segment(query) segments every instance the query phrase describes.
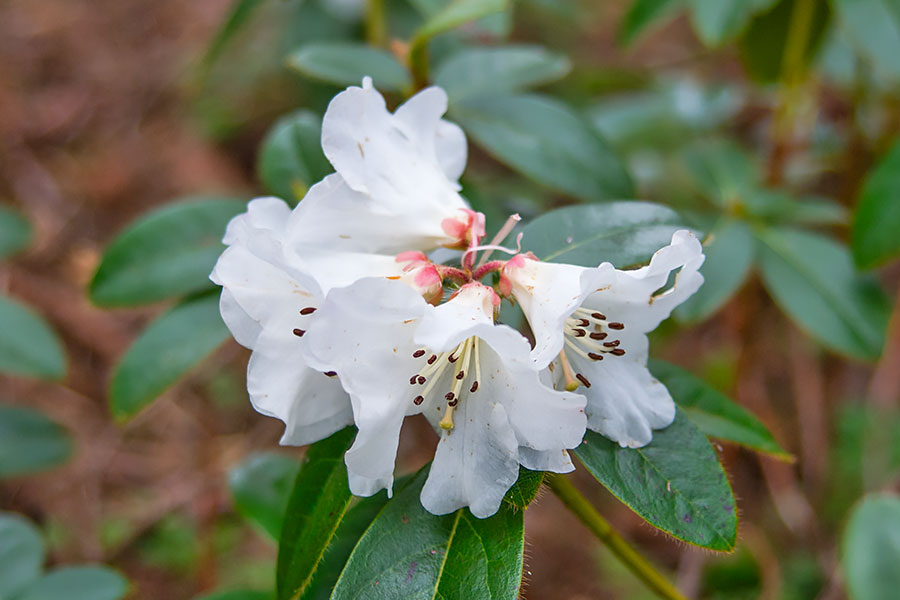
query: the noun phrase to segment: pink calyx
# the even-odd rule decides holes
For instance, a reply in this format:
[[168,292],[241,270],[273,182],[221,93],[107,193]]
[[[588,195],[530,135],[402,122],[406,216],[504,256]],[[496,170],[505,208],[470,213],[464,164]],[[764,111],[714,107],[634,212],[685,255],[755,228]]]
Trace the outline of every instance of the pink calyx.
[[486,234],[484,214],[470,209],[459,209],[462,214],[456,218],[447,218],[442,221],[441,226],[444,232],[455,241],[445,245],[447,247],[461,249],[477,245]]
[[424,253],[416,251],[406,251],[398,254],[394,259],[399,263],[406,263],[402,268],[404,275],[392,278],[401,280],[420,292],[429,303],[434,304],[439,303],[443,296],[443,278],[437,266],[429,260]]

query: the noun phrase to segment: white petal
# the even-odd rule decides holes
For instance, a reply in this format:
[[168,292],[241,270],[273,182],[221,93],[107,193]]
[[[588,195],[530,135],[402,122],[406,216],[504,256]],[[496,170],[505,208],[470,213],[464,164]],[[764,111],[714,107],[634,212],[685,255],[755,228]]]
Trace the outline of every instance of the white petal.
[[223,242],[228,245],[247,243],[258,237],[280,239],[291,211],[290,207],[281,199],[273,197],[264,197],[251,200],[248,204],[247,211],[233,218],[227,226]]
[[628,359],[628,354],[622,357],[609,356],[598,362],[587,361],[579,357],[570,355],[573,367],[586,375],[592,382],[592,387],[578,389],[587,399],[587,427],[600,433],[624,447],[642,447],[652,440],[652,430],[664,428],[673,422],[675,414],[675,405],[666,387],[652,376],[643,362]]
[[381,489],[391,487],[400,428],[404,417],[415,412],[408,378],[419,369],[411,354],[417,349],[412,340],[412,332],[427,305],[420,295],[402,283],[379,279],[363,279],[346,288],[332,289],[316,314],[316,319],[304,337],[304,354],[309,364],[320,371],[336,371],[344,388],[351,396],[354,416],[359,432],[352,447],[345,456],[353,492],[358,495],[370,495]]
[[585,268],[572,265],[543,262],[519,256],[511,260],[503,270],[503,276],[511,285],[511,292],[525,314],[535,338],[535,344],[531,358],[542,368],[549,364],[563,347],[564,322],[584,301],[590,294],[608,285],[615,279],[614,268],[608,262],[596,268]]
[[537,471],[549,471],[559,473],[565,473],[573,471],[575,467],[571,460],[569,453],[565,450],[550,450],[540,451],[524,446],[520,446],[518,451],[520,464],[529,469]]
[[440,119],[447,109],[447,95],[440,87],[430,87],[419,92],[398,108],[395,113],[395,121],[407,137],[412,140],[421,153],[435,158],[448,178],[455,182],[462,175],[467,159],[467,149],[465,136],[461,128],[454,124]]
[[220,312],[223,319],[236,341],[243,346],[250,349],[254,347],[257,339],[262,331],[262,327],[258,321],[254,319],[242,308],[233,295],[227,288],[223,288],[220,297]]
[[464,401],[458,406],[454,420],[456,425],[453,430],[443,433],[421,496],[422,505],[433,514],[448,514],[466,505],[475,517],[484,518],[493,515],[499,508],[503,498],[518,476],[517,443],[503,406],[489,398],[479,398],[478,401]]
[[318,371],[305,367],[300,352],[301,340],[289,332],[268,329],[262,335],[248,365],[247,384],[251,401],[255,409],[263,414],[278,418],[287,425],[280,443],[288,445],[305,445],[325,438],[353,422],[350,399],[337,380],[329,377]]

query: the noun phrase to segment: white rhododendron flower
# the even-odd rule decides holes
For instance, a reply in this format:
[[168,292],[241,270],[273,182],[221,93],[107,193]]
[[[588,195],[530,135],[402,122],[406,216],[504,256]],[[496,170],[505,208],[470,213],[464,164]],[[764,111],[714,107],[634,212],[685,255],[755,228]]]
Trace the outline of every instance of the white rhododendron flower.
[[422,413],[442,436],[420,500],[431,513],[445,514],[467,505],[475,516],[486,517],[497,511],[507,490],[517,480],[519,463],[529,468],[565,472],[573,469],[565,450],[581,443],[585,426],[583,396],[551,389],[530,357],[530,345],[522,335],[510,327],[494,323],[494,311],[500,301],[493,289],[476,282],[464,285],[445,303],[434,308],[410,287],[384,280],[364,279],[347,288],[331,290],[307,333],[306,358],[316,369],[336,371],[345,390],[350,394],[358,436],[346,456],[351,490],[360,496],[391,488],[400,430],[405,416]]
[[441,88],[433,87],[421,91],[391,114],[369,78],[365,78],[362,87],[350,87],[332,100],[323,120],[322,133],[323,151],[337,172],[312,187],[291,218],[291,243],[318,249],[393,254],[412,250],[427,251],[441,246],[463,248],[475,245],[484,234],[484,216],[472,210],[460,194],[458,180],[465,166],[467,155],[466,140],[461,128],[440,118],[447,111],[447,95]]
[[[625,446],[642,447],[651,441],[652,431],[670,425],[675,415],[675,405],[667,389],[651,375],[647,367],[648,351],[647,333],[655,329],[675,307],[692,295],[704,281],[699,269],[704,259],[700,242],[689,231],[678,231],[673,235],[671,243],[654,254],[648,266],[634,270],[618,270],[608,263],[592,268],[540,262],[526,255],[516,255],[504,265],[501,277],[501,291],[519,302],[533,331],[536,342],[532,355],[539,365],[550,363],[556,382],[569,391],[577,389],[587,397],[588,427]],[[661,292],[672,273],[677,271],[672,288]]]

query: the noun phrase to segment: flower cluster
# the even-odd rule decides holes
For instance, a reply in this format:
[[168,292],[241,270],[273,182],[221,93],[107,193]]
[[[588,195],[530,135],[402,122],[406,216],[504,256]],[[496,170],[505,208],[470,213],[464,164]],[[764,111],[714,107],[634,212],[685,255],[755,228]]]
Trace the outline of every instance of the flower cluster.
[[[441,437],[420,500],[431,513],[444,514],[466,506],[479,518],[495,513],[520,467],[564,473],[574,468],[566,451],[580,444],[588,427],[625,446],[638,447],[650,442],[653,430],[670,425],[676,409],[668,392],[647,370],[647,334],[701,285],[702,248],[694,235],[682,230],[641,269],[621,271],[606,262],[595,268],[542,262],[533,255],[500,247],[508,227],[486,244],[484,215],[472,210],[460,193],[459,179],[468,157],[463,130],[442,119],[448,105],[444,91],[433,86],[417,94],[391,114],[367,77],[361,87],[350,87],[332,100],[323,121],[322,148],[336,172],[315,185],[294,210],[278,198],[257,198],[229,224],[224,240],[227,246],[210,277],[222,288],[221,314],[238,342],[253,350],[248,369],[248,392],[256,410],[286,423],[282,444],[307,445],[353,423],[359,431],[345,458],[352,493],[366,496],[391,487],[401,425],[407,416],[423,413]],[[503,301],[518,303],[527,318],[534,342],[496,319]],[[507,260],[487,260],[494,250],[512,254]]]

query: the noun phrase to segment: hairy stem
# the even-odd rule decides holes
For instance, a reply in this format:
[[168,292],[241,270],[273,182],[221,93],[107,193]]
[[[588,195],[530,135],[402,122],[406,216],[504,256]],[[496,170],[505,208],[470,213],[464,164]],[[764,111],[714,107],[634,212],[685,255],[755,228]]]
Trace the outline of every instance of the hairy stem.
[[621,562],[651,590],[661,598],[672,600],[686,600],[684,596],[640,554],[624,540],[584,497],[564,475],[547,473],[544,480],[547,485],[575,516],[594,533]]

